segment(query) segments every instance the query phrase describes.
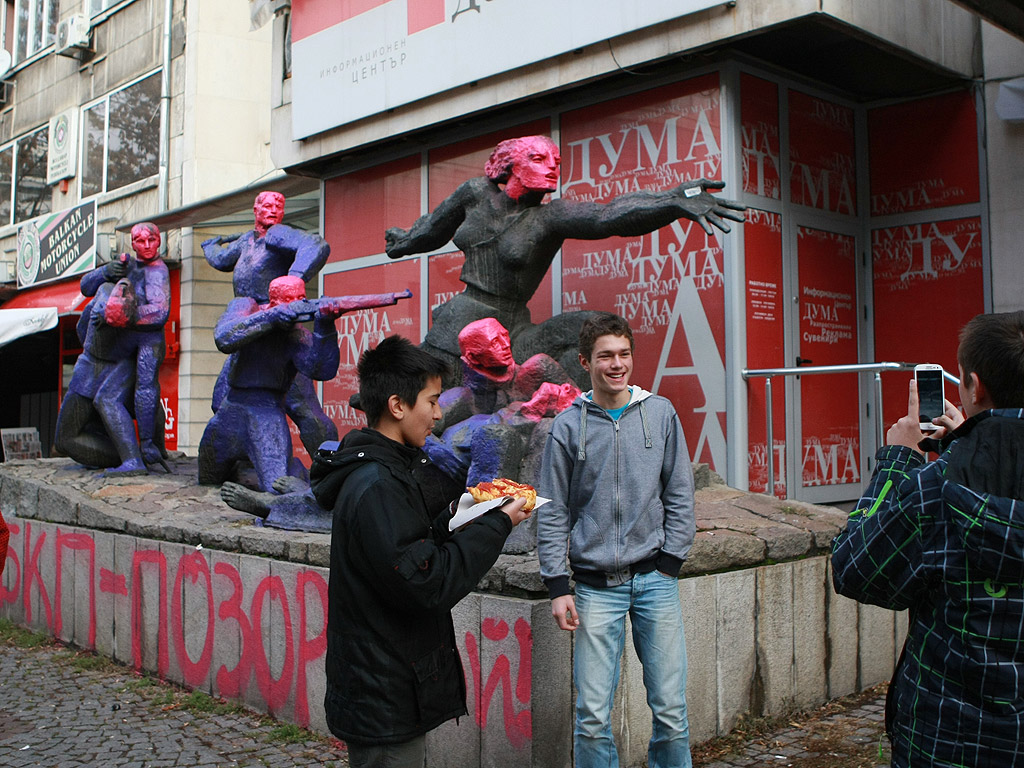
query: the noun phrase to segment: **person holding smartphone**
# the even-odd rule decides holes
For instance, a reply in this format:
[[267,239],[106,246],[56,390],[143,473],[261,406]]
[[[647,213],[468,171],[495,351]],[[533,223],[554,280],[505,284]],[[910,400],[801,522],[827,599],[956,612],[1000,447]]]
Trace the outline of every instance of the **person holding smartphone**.
[[[922,431],[917,380],[911,380],[907,413],[889,429],[868,487],[832,548],[833,583],[837,592],[857,600],[896,610],[910,609],[909,633],[889,687],[885,725],[892,745],[892,767],[1024,766],[1024,311],[975,316],[961,332],[958,354],[962,415],[951,403],[931,422],[937,429],[927,441]],[[927,463],[924,448],[940,451],[937,460]]]

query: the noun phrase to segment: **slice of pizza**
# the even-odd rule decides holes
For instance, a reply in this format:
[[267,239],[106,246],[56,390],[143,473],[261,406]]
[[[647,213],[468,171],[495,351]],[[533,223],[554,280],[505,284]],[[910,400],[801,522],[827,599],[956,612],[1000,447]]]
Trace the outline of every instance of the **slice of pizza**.
[[514,498],[525,497],[527,501],[524,511],[532,511],[535,507],[537,496],[536,490],[530,485],[503,478],[498,478],[489,482],[482,482],[467,489],[477,503],[509,496]]

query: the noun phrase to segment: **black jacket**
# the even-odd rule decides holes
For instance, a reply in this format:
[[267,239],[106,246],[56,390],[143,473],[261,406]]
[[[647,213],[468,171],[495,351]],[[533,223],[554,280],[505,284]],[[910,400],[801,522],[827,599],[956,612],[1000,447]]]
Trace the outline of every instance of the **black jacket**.
[[393,441],[369,428],[347,434],[336,452],[321,448],[314,458],[311,475],[313,492],[322,506],[333,511],[326,664],[327,684],[325,703],[328,727],[339,738],[361,744],[404,742],[466,712],[466,690],[450,610],[471,591],[496,560],[513,524],[499,509],[485,514],[460,532],[448,533],[448,510],[431,521],[414,471],[429,461],[420,450]]
[[845,531],[835,540],[832,558],[833,582],[837,592],[861,601],[897,610],[910,608],[908,635],[890,686],[886,714],[894,768],[953,768],[1006,768],[1024,765],[1024,425],[1024,409],[985,411],[969,419],[949,436],[942,454],[931,464],[907,447],[889,446],[879,450],[877,466],[865,495],[851,514]]

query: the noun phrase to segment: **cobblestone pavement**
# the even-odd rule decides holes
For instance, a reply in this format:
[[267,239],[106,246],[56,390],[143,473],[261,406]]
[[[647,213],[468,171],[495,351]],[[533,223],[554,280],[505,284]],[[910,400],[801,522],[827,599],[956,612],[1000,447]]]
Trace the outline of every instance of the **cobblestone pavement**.
[[[0,644],[0,767],[15,768],[42,766],[49,768],[197,768],[317,766],[338,768],[349,765],[343,747],[337,742],[311,738],[308,734],[233,707],[222,707],[226,712],[198,711],[192,698],[174,688],[139,678],[123,667],[103,662],[92,656],[75,657],[75,651],[51,646],[27,649]],[[217,703],[204,696],[206,705]]]
[[888,768],[890,752],[888,739],[884,735],[884,716],[885,696],[884,687],[877,687],[870,695],[862,695],[853,704],[849,699],[827,704],[821,710],[795,716],[788,725],[778,730],[725,747],[727,754],[712,754],[705,759],[694,759],[694,768]]
[[[49,645],[27,648],[0,643],[0,766],[11,768],[42,766],[49,768],[263,768],[303,766],[338,768],[349,765],[343,746],[335,740],[325,740],[258,715],[137,676],[125,668],[71,648]],[[829,704],[818,711],[794,717],[781,730],[749,737],[746,741],[732,738],[715,750],[696,748],[694,768],[877,768],[888,765],[888,743],[883,739],[884,759],[878,756],[883,724],[884,692],[877,691],[855,702]]]

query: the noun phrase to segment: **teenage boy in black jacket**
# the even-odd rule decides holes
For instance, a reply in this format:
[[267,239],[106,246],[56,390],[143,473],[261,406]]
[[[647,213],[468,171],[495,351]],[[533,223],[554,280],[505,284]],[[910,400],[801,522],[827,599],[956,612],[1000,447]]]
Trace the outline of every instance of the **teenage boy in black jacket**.
[[331,732],[348,743],[350,768],[374,766],[422,768],[425,760],[425,734],[445,721],[467,713],[465,682],[450,610],[471,591],[496,560],[512,527],[528,517],[522,498],[488,512],[453,534],[447,529],[452,512],[447,508],[432,520],[414,472],[429,461],[421,449],[441,413],[437,403],[446,365],[400,336],[390,336],[362,355],[358,365],[361,404],[370,427],[348,433],[340,443],[325,443],[315,455],[311,475],[313,492],[323,508],[334,509],[329,590],[326,713]]

